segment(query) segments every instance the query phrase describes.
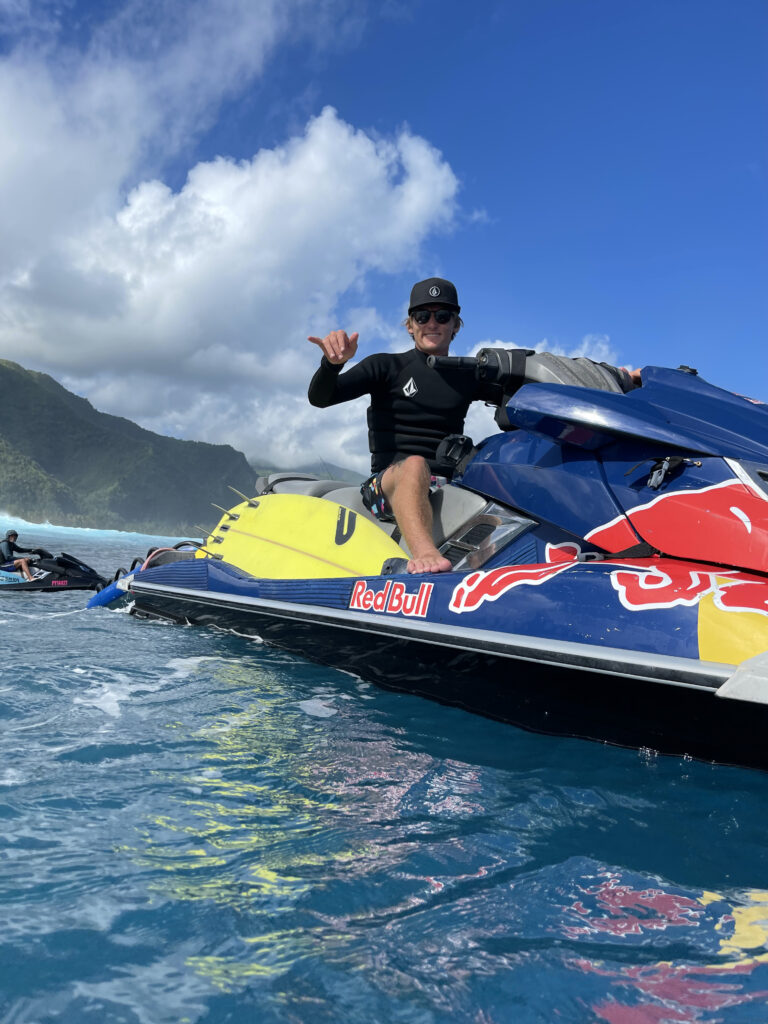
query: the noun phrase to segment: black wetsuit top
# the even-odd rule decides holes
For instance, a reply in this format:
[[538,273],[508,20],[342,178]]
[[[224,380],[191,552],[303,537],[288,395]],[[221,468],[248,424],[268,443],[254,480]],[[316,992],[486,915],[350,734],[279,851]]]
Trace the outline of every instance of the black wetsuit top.
[[382,353],[368,356],[341,374],[342,366],[332,364],[323,356],[320,367],[310,382],[308,396],[312,406],[324,408],[369,394],[372,400],[367,412],[372,473],[378,473],[403,455],[420,455],[428,461],[433,472],[446,473],[435,458],[439,442],[449,434],[462,434],[469,405],[474,400],[500,401],[500,386],[478,381],[463,368],[428,368],[426,354],[414,348],[406,352],[395,354]]
[[14,560],[17,554],[22,554],[33,553],[33,549],[22,548],[6,537],[3,541],[0,541],[0,563],[8,562]]

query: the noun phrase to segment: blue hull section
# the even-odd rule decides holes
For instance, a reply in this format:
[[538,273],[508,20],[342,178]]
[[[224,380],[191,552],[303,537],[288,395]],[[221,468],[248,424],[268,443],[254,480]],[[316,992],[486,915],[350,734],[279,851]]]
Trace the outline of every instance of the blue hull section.
[[[469,612],[450,607],[458,587],[473,575],[449,574],[430,577],[378,577],[367,580],[288,581],[255,580],[220,562],[201,560],[137,573],[130,588],[138,612],[201,625],[211,625],[255,636],[309,658],[352,673],[384,687],[422,696],[534,730],[768,769],[768,752],[759,738],[768,726],[768,706],[717,698],[716,692],[733,672],[733,666],[700,661],[695,654],[696,607],[650,610],[644,622],[622,604],[609,574],[615,569],[573,563],[542,584],[519,583]],[[566,599],[579,611],[580,622],[557,613]]]

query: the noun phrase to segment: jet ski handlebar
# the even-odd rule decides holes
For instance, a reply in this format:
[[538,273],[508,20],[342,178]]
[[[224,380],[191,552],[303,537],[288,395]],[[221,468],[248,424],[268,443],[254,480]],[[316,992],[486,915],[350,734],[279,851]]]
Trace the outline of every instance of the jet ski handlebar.
[[476,356],[427,356],[427,366],[448,369],[458,369],[473,372],[476,379],[492,384],[499,385],[504,392],[509,393],[516,390],[531,376],[527,371],[528,358],[535,356],[534,350],[520,349],[484,348],[479,350]]
[[509,397],[525,383],[539,383],[568,385],[621,393],[631,390],[635,386],[626,370],[619,369],[606,363],[599,363],[584,357],[568,357],[527,349],[482,348],[475,357],[427,356],[427,364],[431,367],[472,371],[477,379],[489,385],[496,385],[499,390],[499,404],[503,404],[502,395]]
[[437,356],[431,355],[427,357],[427,365],[430,367],[451,367],[455,368],[476,369],[478,366],[478,358],[471,356],[464,356],[460,357],[450,356]]

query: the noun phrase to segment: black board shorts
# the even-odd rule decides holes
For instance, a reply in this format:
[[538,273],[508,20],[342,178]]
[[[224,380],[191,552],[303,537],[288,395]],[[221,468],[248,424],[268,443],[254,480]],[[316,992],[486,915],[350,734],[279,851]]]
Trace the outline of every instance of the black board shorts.
[[[404,455],[396,459],[382,470],[366,479],[360,488],[363,504],[379,521],[388,523],[395,522],[395,516],[381,486],[381,479],[386,471],[393,465],[409,456]],[[443,486],[448,482],[446,477],[431,475],[429,493]]]

